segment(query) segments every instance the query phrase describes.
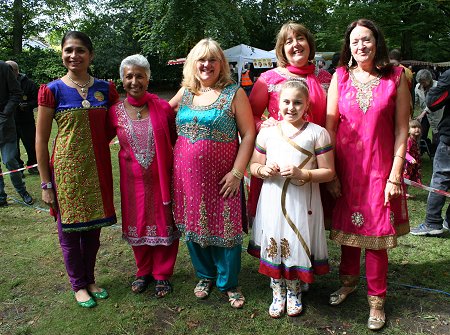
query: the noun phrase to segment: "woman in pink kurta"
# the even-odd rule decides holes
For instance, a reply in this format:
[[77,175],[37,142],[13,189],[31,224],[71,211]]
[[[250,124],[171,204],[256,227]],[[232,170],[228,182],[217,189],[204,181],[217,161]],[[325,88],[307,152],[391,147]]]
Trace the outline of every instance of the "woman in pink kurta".
[[409,233],[408,216],[402,176],[408,130],[409,108],[409,92],[406,79],[401,67],[392,67],[389,61],[383,36],[377,27],[369,20],[362,19],[354,22],[348,27],[340,63],[349,65],[338,68],[333,76],[328,93],[327,128],[335,144],[336,166],[337,177],[329,186],[331,193],[337,198],[333,213],[331,238],[341,245],[340,278],[343,286],[330,296],[330,305],[340,305],[356,288],[360,273],[360,258],[361,248],[365,249],[366,272],[370,313],[367,325],[369,329],[376,330],[382,328],[385,323],[384,304],[387,286],[388,255],[386,250],[397,246],[397,236]]
[[150,76],[150,67],[144,56],[134,55],[126,58],[122,61],[120,72],[128,98],[110,108],[110,116],[120,144],[119,159],[123,238],[132,246],[137,266],[136,280],[132,284],[133,293],[144,292],[153,276],[156,281],[156,296],[161,297],[172,291],[169,279],[172,274],[178,250],[179,233],[174,224],[171,206],[171,177],[173,161],[172,146],[176,138],[175,127],[175,115],[168,103],[154,95],[146,92]]
[[[315,44],[313,35],[307,28],[300,24],[289,22],[282,26],[277,36],[276,51],[278,67],[262,74],[256,82],[249,97],[257,131],[262,127],[272,126],[282,119],[278,112],[278,99],[282,84],[287,81],[296,80],[307,82],[310,94],[311,112],[306,119],[325,128],[326,106],[326,93],[332,76],[327,71],[315,67],[312,62],[315,56]],[[248,212],[250,217],[254,219],[262,183],[260,179],[252,177],[248,202]],[[264,114],[267,108],[267,115]]]

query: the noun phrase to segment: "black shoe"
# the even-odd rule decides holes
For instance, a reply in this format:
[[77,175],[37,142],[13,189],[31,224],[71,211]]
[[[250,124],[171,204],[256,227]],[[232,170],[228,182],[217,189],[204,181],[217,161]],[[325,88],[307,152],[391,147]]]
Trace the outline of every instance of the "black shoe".
[[4,207],[8,205],[6,198],[4,199],[0,199],[0,207]]
[[22,198],[24,202],[25,203],[29,205],[31,205],[35,202],[34,201],[30,194],[26,191],[23,193],[19,195],[22,197]]
[[33,167],[28,169],[28,173],[31,175],[39,175],[39,172],[37,167]]

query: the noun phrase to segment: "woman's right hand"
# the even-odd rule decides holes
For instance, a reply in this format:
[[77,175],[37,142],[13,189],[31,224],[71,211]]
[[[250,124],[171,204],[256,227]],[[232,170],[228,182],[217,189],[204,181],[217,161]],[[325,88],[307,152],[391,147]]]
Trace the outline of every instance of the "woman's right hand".
[[276,126],[277,125],[279,121],[278,121],[272,117],[270,117],[270,118],[266,120],[261,124],[261,128]]
[[333,180],[325,184],[328,191],[333,197],[335,199],[341,197],[341,185],[339,180],[336,176]]
[[55,194],[53,189],[45,189],[43,190],[42,191],[42,199],[44,203],[53,209],[56,209],[55,206],[56,205],[55,200]]

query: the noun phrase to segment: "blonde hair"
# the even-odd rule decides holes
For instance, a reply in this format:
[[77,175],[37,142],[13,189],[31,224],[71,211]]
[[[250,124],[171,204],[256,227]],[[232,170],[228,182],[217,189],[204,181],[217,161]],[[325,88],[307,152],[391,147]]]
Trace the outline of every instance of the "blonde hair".
[[226,59],[222,49],[218,43],[210,38],[206,38],[201,40],[192,48],[187,57],[183,69],[183,77],[182,86],[186,88],[195,94],[200,92],[201,85],[197,73],[197,63],[200,59],[209,58],[214,58],[220,61],[220,72],[218,80],[215,85],[216,88],[222,89],[232,83],[228,61]]
[[411,119],[409,122],[409,128],[420,128],[418,129],[422,130],[421,123],[416,119]]
[[296,36],[303,35],[306,39],[309,45],[310,51],[308,56],[308,60],[312,61],[315,56],[315,43],[314,38],[311,32],[304,26],[300,24],[292,22],[286,22],[281,28],[277,35],[277,39],[275,48],[277,60],[277,65],[280,67],[285,67],[289,65],[289,61],[288,61],[284,51],[284,46],[288,37],[289,33],[292,32]]

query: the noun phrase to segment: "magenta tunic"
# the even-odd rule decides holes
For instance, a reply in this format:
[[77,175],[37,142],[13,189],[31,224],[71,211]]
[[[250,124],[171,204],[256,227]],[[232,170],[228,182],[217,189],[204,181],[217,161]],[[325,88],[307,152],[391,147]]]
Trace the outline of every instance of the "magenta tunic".
[[402,235],[409,232],[408,217],[405,194],[398,198],[391,200],[389,206],[384,206],[384,190],[393,164],[396,94],[403,68],[394,67],[391,73],[375,79],[365,84],[359,83],[345,68],[341,67],[336,70],[338,82],[338,96],[339,120],[336,136],[336,171],[342,186],[342,196],[337,199],[333,214],[331,238],[341,244],[346,245],[377,250],[395,247],[397,243],[397,235]]
[[[120,145],[119,157],[122,222],[123,237],[130,245],[135,246],[147,245],[151,246],[160,245],[170,245],[180,235],[174,224],[171,209],[171,204],[163,202],[158,165],[158,160],[164,159],[172,161],[171,152],[166,152],[163,157],[158,155],[155,144],[155,136],[158,136],[162,129],[153,125],[154,120],[150,117],[140,120],[132,120],[126,111],[122,101],[111,108],[110,113],[113,125],[116,130]],[[170,107],[166,101],[160,100],[155,96],[154,103],[149,104],[149,113],[162,113],[168,123],[174,122]],[[166,172],[170,174],[171,170]],[[160,138],[164,138],[163,134]]]
[[[412,136],[409,136],[407,143],[406,158],[404,171],[403,176],[407,179],[421,184],[421,158],[419,144]],[[411,161],[413,159],[417,162],[414,164],[412,164]]]

